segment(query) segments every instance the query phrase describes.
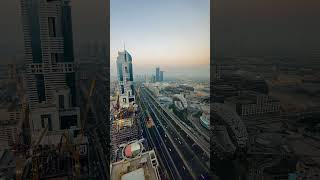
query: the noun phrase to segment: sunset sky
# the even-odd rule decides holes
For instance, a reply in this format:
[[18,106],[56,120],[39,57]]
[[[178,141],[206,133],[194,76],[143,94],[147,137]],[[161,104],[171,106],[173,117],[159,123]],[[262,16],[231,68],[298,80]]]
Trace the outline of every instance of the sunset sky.
[[164,70],[172,68],[167,74],[171,71],[178,71],[182,69],[195,68],[200,68],[209,66],[210,60],[210,19],[209,0],[131,0],[111,0],[110,22],[111,54],[110,60],[111,72],[115,74],[115,63],[118,50],[123,51],[124,42],[128,52],[133,56],[134,72],[139,73],[154,71],[155,67],[159,66],[164,68]]

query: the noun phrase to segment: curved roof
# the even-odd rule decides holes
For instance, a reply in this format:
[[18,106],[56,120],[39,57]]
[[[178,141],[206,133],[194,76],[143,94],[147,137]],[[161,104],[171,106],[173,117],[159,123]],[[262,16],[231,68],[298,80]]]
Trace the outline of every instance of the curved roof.
[[214,110],[215,114],[222,118],[221,119],[232,131],[232,132],[237,140],[238,145],[243,146],[245,146],[248,139],[247,129],[239,115],[233,109],[226,105],[221,103],[215,103],[211,106]]
[[141,144],[138,142],[133,142],[135,143],[128,144],[124,149],[124,156],[128,158],[133,158],[140,154],[142,150]]

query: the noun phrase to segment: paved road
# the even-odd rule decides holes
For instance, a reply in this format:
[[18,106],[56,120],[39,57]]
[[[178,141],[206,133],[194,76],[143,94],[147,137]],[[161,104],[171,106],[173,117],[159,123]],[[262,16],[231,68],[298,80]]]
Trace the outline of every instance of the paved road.
[[202,126],[199,119],[194,117],[191,115],[190,114],[187,118],[196,129],[198,133],[202,136],[203,136],[203,137],[206,141],[210,142],[210,134],[209,130]]
[[203,138],[198,136],[198,133],[194,130],[187,126],[186,125],[185,123],[182,123],[182,121],[170,111],[167,109],[161,106],[157,99],[153,96],[150,90],[146,88],[142,88],[142,92],[144,92],[150,99],[150,100],[154,105],[158,111],[162,112],[165,116],[173,122],[174,122],[173,125],[175,125],[178,129],[182,129],[184,133],[185,133],[191,138],[193,142],[199,146],[206,154],[207,157],[210,157],[210,143],[208,142]]
[[[206,155],[201,149],[192,139],[193,134],[189,136],[185,131],[184,126],[181,129],[177,124],[173,123],[175,121],[167,114],[163,113],[163,111],[150,96],[147,91],[143,88],[140,92],[141,97],[141,101],[145,103],[144,110],[148,110],[154,120],[157,129],[160,129],[159,134],[160,132],[160,137],[164,138],[168,143],[169,141],[173,148],[168,148],[171,152],[173,151],[177,153],[178,157],[180,157],[180,163],[183,164],[183,169],[187,169],[191,176],[188,178],[199,179],[209,179],[209,172],[210,174],[209,165],[209,159]],[[186,131],[190,134],[190,130]]]

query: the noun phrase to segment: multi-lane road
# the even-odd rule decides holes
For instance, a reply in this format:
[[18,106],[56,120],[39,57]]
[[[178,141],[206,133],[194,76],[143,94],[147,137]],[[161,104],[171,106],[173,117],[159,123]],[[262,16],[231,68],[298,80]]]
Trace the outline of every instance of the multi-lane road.
[[[209,156],[209,143],[195,134],[194,130],[182,123],[179,119],[166,109],[161,106],[158,101],[145,87],[140,87],[139,94],[140,105],[142,109],[142,112],[149,112],[154,122],[155,126],[152,128],[144,128],[147,138],[153,145],[161,159],[160,163],[166,171],[165,172],[170,176],[174,176],[174,179],[210,179]],[[142,121],[146,118],[145,117],[141,117]]]

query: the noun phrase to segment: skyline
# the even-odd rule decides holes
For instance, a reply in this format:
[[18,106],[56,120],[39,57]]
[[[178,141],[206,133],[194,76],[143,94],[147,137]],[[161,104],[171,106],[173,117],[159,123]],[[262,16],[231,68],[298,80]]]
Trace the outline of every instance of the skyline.
[[[146,69],[155,69],[156,66],[165,67],[176,67],[177,71],[184,68],[190,68],[196,66],[203,66],[200,68],[205,69],[210,63],[210,23],[209,0],[198,1],[190,0],[170,0],[156,1],[140,0],[133,2],[129,0],[111,0],[110,5],[110,66],[112,76],[116,76],[115,63],[118,51],[123,51],[125,42],[126,50],[132,55],[135,74],[140,74],[146,72]],[[205,75],[208,76],[209,72],[208,70]],[[153,71],[147,70],[149,74]],[[171,73],[167,71],[166,75]]]

